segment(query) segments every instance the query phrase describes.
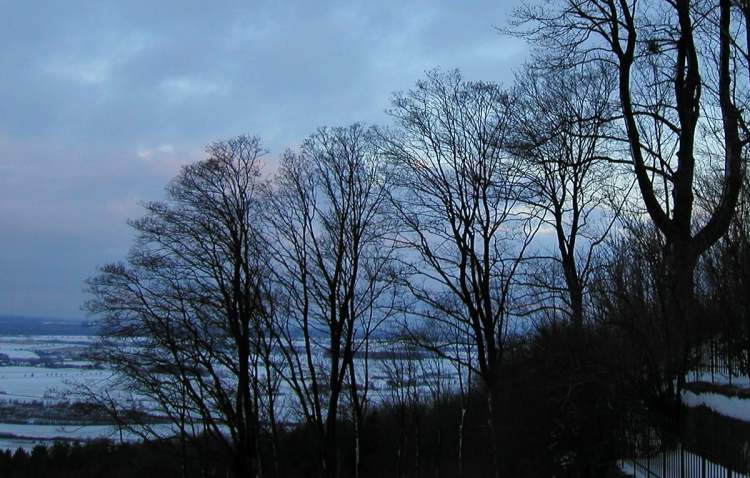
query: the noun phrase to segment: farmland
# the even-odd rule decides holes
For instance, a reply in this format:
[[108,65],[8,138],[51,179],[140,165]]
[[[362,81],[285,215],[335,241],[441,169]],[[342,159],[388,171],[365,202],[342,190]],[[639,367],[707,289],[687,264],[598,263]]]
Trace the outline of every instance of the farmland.
[[[107,413],[89,403],[81,392],[83,388],[94,390],[111,387],[115,380],[112,371],[92,361],[87,354],[96,338],[93,327],[82,327],[77,323],[66,324],[74,334],[62,334],[64,324],[40,322],[22,323],[22,332],[33,332],[18,335],[19,327],[9,325],[7,319],[0,318],[0,333],[0,449],[32,448],[36,445],[57,441],[82,441],[98,438],[108,438],[114,441],[139,439],[135,433],[118,427]],[[408,357],[391,349],[387,341],[375,341],[369,357],[371,368],[368,372],[369,395],[368,400],[374,403],[403,399],[408,394],[415,394],[425,398],[436,393],[442,393],[455,386],[456,372],[448,362],[420,354]],[[275,398],[284,422],[297,422],[300,418],[294,406],[293,391],[282,382]],[[169,426],[165,424],[155,427],[160,434],[170,434]],[[411,361],[411,366],[404,365]]]
[[103,383],[110,375],[108,371],[90,362],[86,357],[86,352],[94,339],[95,329],[86,322],[71,320],[0,317],[0,449],[21,447],[28,449],[39,443],[48,443],[55,440],[83,440],[98,437],[114,437],[119,431],[109,422],[108,418],[75,401],[70,394],[77,384],[92,384]]

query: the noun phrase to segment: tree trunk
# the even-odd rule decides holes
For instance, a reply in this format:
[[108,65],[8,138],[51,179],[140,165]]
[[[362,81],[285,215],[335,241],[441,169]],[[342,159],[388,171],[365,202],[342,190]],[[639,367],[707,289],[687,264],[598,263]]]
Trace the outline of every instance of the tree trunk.
[[440,478],[440,471],[442,460],[442,444],[443,446],[442,439],[443,439],[442,432],[438,424],[438,428],[437,433],[438,433],[437,446],[437,455],[434,463],[435,469],[435,478]]
[[493,471],[493,476],[496,478],[500,478],[499,450],[497,436],[497,429],[494,417],[496,407],[495,398],[494,384],[488,384],[487,406],[488,416],[487,420],[490,437],[490,448]]
[[[360,402],[360,398],[357,394],[359,389],[356,378],[354,361],[350,359],[348,367],[350,378],[350,394],[353,419],[355,446],[354,478],[359,478],[360,473],[361,451],[361,439],[363,416],[363,404],[364,398]],[[368,376],[366,371],[365,380],[365,390],[366,392]],[[365,356],[365,364],[367,360],[367,356]],[[367,364],[365,368],[367,371]]]
[[399,478],[403,475],[405,448],[406,448],[406,436],[407,432],[405,422],[406,413],[402,406],[401,406],[398,413],[400,434],[399,432],[396,465],[396,476]]
[[236,450],[235,452],[236,454],[233,467],[233,473],[235,477],[240,478],[251,478],[250,467],[248,462],[247,455],[241,450]]
[[570,305],[570,315],[571,321],[576,331],[580,332],[583,328],[583,288],[576,263],[575,256],[575,251],[570,249],[571,247],[565,239],[561,219],[559,219],[557,224],[559,248],[562,264]]
[[327,420],[326,433],[324,443],[324,447],[322,463],[322,476],[325,478],[338,478],[338,453],[336,439],[336,429],[335,418],[332,420]]
[[458,478],[463,478],[463,447],[464,435],[465,417],[467,411],[465,407],[462,407],[460,415],[459,425],[458,430],[458,458],[457,456],[458,464]]
[[417,478],[421,477],[420,471],[421,467],[420,460],[420,452],[421,446],[420,439],[421,441],[420,432],[420,427],[419,418],[417,414],[417,409],[414,412],[415,439],[415,472],[414,476]]
[[572,277],[568,281],[568,292],[570,295],[570,308],[571,318],[573,322],[573,325],[578,332],[583,331],[583,289],[581,286],[581,282],[578,277],[577,273],[574,269],[571,273]]
[[[667,247],[664,260],[665,274],[665,285],[664,289],[667,302],[665,313],[665,341],[666,353],[664,375],[667,387],[667,400],[678,400],[684,384],[684,376],[686,372],[687,360],[691,345],[696,342],[697,337],[696,316],[696,303],[694,299],[694,271],[697,261],[697,256],[691,250],[689,243],[685,242],[675,242]],[[672,384],[677,380],[677,388]]]
[[279,478],[280,476],[279,456],[278,449],[278,426],[275,415],[276,412],[273,404],[272,397],[268,397],[271,402],[269,414],[271,437],[271,449],[273,465],[273,474],[274,478]]
[[355,417],[354,423],[355,443],[355,451],[354,474],[354,478],[359,478],[360,460],[360,432],[359,419]]

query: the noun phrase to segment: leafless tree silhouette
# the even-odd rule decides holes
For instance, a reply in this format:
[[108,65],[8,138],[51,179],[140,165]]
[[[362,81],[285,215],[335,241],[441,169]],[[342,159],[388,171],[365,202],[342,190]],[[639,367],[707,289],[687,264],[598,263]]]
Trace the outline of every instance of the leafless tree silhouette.
[[267,226],[267,246],[273,255],[273,276],[283,301],[283,309],[278,328],[285,358],[285,378],[298,399],[303,417],[318,434],[321,448],[321,469],[324,476],[338,476],[337,426],[344,387],[348,383],[356,433],[356,458],[359,458],[359,438],[368,386],[367,375],[360,384],[355,368],[357,351],[366,359],[371,333],[391,314],[395,279],[391,264],[393,254],[392,221],[388,212],[387,191],[389,187],[383,166],[373,144],[371,132],[358,124],[343,128],[321,129],[306,140],[299,152],[287,152],[268,198],[265,219]]
[[[264,384],[259,370],[266,368],[271,337],[267,327],[274,312],[256,229],[260,161],[264,151],[256,137],[240,137],[211,144],[207,149],[207,159],[185,167],[167,188],[166,201],[145,203],[146,216],[130,223],[138,237],[125,262],[107,265],[88,284],[92,297],[86,308],[102,319],[102,337],[95,350],[95,357],[109,365],[117,376],[116,389],[133,394],[133,401],[110,400],[114,409],[130,404],[141,410],[168,418],[185,439],[198,440],[204,434],[219,443],[233,463],[232,467],[237,476],[253,476],[260,470],[258,446],[260,407]],[[107,389],[100,392],[111,397],[118,390]]]
[[422,341],[415,324],[424,323],[426,328],[448,328],[443,337],[455,337],[469,331],[477,358],[471,365],[487,387],[491,446],[496,475],[500,472],[496,439],[497,428],[493,420],[498,371],[503,355],[504,342],[511,319],[514,279],[527,249],[541,223],[524,199],[532,192],[516,160],[506,152],[513,99],[495,84],[464,81],[458,72],[432,71],[410,91],[395,96],[390,112],[400,126],[391,136],[384,135],[384,147],[391,160],[395,184],[392,200],[401,224],[399,238],[400,246],[412,252],[402,262],[413,302],[407,311],[413,321],[407,324],[415,340],[431,350],[456,360],[453,347],[430,340]]
[[[583,327],[585,298],[596,252],[614,225],[629,189],[618,170],[611,163],[616,160],[618,143],[612,141],[612,120],[615,115],[610,98],[615,83],[602,68],[583,67],[572,71],[542,71],[529,67],[518,79],[516,87],[517,100],[514,117],[514,153],[518,154],[536,192],[532,199],[544,212],[543,221],[554,237],[558,254],[543,258],[540,271],[529,285],[541,291],[535,296],[533,307],[565,314],[579,331]],[[557,283],[557,270],[562,272],[562,285]],[[564,307],[555,305],[560,300]]]

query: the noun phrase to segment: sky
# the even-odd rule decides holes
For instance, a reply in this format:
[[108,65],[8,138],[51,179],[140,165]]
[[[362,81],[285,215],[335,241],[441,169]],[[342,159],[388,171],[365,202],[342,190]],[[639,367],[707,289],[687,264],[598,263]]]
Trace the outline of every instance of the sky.
[[268,172],[285,148],[294,147],[318,127],[357,123],[388,124],[387,110],[392,92],[407,90],[428,70],[460,68],[466,79],[494,81],[508,86],[528,53],[522,41],[498,34],[496,27],[506,25],[514,0],[450,1],[194,1],[190,0],[46,1],[0,0],[0,237],[0,315],[84,318],[85,278],[95,275],[98,267],[124,258],[134,237],[125,221],[141,216],[140,201],[163,199],[163,188],[182,165],[202,159],[205,144],[241,134],[258,135],[269,152],[266,160]]

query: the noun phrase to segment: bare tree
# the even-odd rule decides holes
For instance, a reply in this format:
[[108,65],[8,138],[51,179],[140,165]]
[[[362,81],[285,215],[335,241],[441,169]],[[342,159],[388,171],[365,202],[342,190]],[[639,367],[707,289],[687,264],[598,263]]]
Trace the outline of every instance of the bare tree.
[[[347,377],[356,409],[361,407],[361,386],[354,371],[355,351],[369,343],[368,338],[387,315],[395,280],[390,266],[393,249],[391,220],[387,213],[387,183],[382,164],[371,140],[372,134],[359,124],[344,128],[321,129],[306,140],[299,153],[288,152],[284,157],[266,208],[267,246],[274,254],[273,267],[277,290],[284,299],[279,332],[286,361],[284,369],[285,379],[298,398],[303,417],[317,432],[321,446],[321,470],[324,476],[338,476],[337,423],[342,396]],[[355,413],[356,430],[361,431],[361,413]]]
[[[412,90],[395,96],[390,114],[399,122],[400,129],[385,139],[385,147],[391,159],[396,186],[391,197],[401,223],[400,245],[411,252],[402,260],[412,301],[408,309],[407,329],[416,332],[414,319],[455,331],[445,335],[451,337],[470,331],[477,358],[471,364],[487,388],[492,457],[496,476],[500,473],[495,422],[495,397],[506,334],[512,316],[514,279],[527,249],[540,223],[523,200],[530,190],[517,163],[506,151],[513,102],[510,96],[493,83],[465,82],[458,72],[433,71]],[[449,348],[430,341],[421,345],[458,361]],[[420,333],[413,333],[418,342]]]
[[[627,197],[628,188],[618,177],[618,170],[612,166],[611,120],[614,114],[610,97],[614,84],[607,71],[600,68],[583,67],[573,71],[539,71],[529,67],[517,83],[517,103],[514,126],[514,150],[520,157],[536,192],[532,199],[544,212],[542,219],[554,237],[558,253],[551,257],[543,257],[542,271],[532,286],[542,289],[534,307],[551,307],[565,314],[578,330],[584,323],[584,303],[596,250],[602,243],[617,219],[621,205]],[[560,287],[550,280],[556,270],[562,270],[564,286]],[[561,298],[564,305],[562,312],[549,298]]]
[[[261,385],[258,380],[257,365],[268,345],[263,342],[269,338],[258,334],[270,321],[272,307],[256,229],[256,197],[258,193],[260,161],[264,151],[257,138],[242,136],[230,140],[214,143],[207,148],[207,159],[185,167],[166,189],[166,201],[145,203],[146,216],[130,223],[138,235],[125,263],[108,264],[88,284],[92,298],[87,305],[88,310],[101,318],[103,335],[96,349],[96,357],[110,366],[116,375],[118,388],[131,393],[138,408],[165,417],[180,430],[182,438],[197,439],[205,433],[218,443],[230,459],[235,476],[254,476],[261,471],[257,443],[259,431],[258,395]],[[109,401],[115,411],[124,404],[115,399]],[[106,388],[102,393],[111,398],[116,392]]]
[[[742,110],[747,98],[748,71],[747,12],[743,2],[686,0],[649,2],[630,0],[561,0],[524,6],[517,13],[517,33],[527,36],[555,60],[547,63],[551,67],[565,67],[588,63],[606,63],[616,69],[618,102],[633,169],[646,213],[664,237],[664,279],[669,292],[664,306],[671,363],[665,364],[665,380],[669,384],[686,357],[694,306],[694,270],[699,257],[727,231],[743,184],[742,154],[747,142]],[[694,206],[696,175],[713,168],[722,170],[721,195],[714,210],[704,216],[705,221],[696,221]]]

